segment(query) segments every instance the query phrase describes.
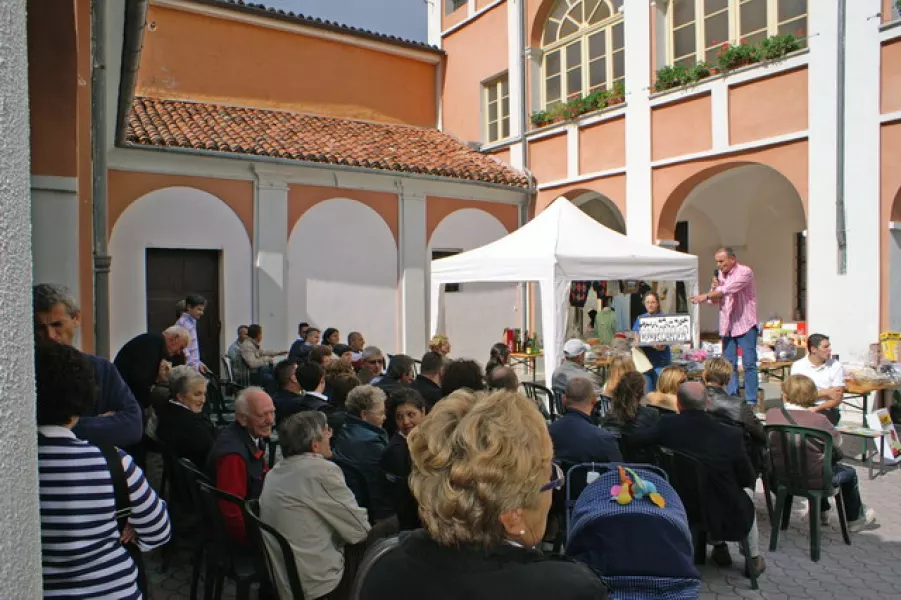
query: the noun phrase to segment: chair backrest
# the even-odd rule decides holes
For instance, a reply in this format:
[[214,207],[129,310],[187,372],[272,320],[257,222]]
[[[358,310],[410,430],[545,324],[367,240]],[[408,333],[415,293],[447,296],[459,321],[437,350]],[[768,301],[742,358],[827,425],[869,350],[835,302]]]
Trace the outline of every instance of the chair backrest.
[[413,358],[413,365],[414,377],[418,376],[420,374],[421,366],[421,360]]
[[[830,433],[817,429],[788,425],[765,425],[769,450],[770,470],[775,486],[785,486],[791,495],[801,495],[811,490],[819,490],[830,493],[833,489],[832,480],[833,475],[832,460],[834,442]],[[813,455],[822,455],[822,465],[812,464]]]
[[205,504],[201,495],[200,483],[210,484],[208,477],[198,469],[189,459],[181,458],[177,458],[174,463],[173,478],[179,482],[178,485],[185,491],[185,501],[190,504],[190,510],[194,513],[203,517],[205,522],[208,522],[205,509]]
[[530,399],[542,403],[547,407],[551,421],[563,415],[564,411],[562,404],[562,399],[558,398],[554,392],[545,386],[532,382],[521,382],[521,385],[524,389],[525,395]]
[[706,468],[698,459],[688,454],[665,447],[661,447],[658,454],[662,468],[667,474],[671,484],[681,499],[686,512],[689,524],[706,526],[707,509],[706,504],[708,489]]
[[[304,600],[304,595],[292,548],[286,538],[279,532],[261,519],[259,501],[255,499],[245,502],[245,511],[248,534],[260,553],[264,557],[266,566],[271,580],[277,590],[278,582],[278,575],[274,565],[278,563],[284,568],[290,589],[291,597],[295,600]],[[271,543],[267,544],[265,540],[266,536],[273,540],[279,551],[280,556],[276,554]]]
[[221,356],[221,362],[223,366],[223,372],[222,370],[223,378],[224,382],[231,384],[235,383],[233,371],[230,358],[226,353]]
[[367,479],[359,469],[351,463],[334,454],[332,459],[341,469],[344,475],[346,484],[353,494],[359,506],[370,510],[371,508],[369,485]]
[[212,528],[211,533],[220,549],[228,549],[234,545],[234,541],[229,534],[220,507],[220,501],[230,503],[242,508],[244,500],[231,494],[218,489],[209,483],[199,480],[200,493],[203,504],[202,508],[205,520]]

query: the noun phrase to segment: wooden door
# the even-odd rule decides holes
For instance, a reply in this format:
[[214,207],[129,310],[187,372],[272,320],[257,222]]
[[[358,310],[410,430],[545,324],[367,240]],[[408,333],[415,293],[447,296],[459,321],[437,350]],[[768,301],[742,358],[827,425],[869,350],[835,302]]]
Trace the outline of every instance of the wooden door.
[[146,254],[147,331],[161,331],[175,323],[177,319],[176,304],[190,294],[199,294],[207,300],[205,314],[198,322],[198,339],[201,360],[218,376],[220,365],[220,336],[221,328],[219,291],[220,287],[220,252],[212,250],[153,249],[147,248]]

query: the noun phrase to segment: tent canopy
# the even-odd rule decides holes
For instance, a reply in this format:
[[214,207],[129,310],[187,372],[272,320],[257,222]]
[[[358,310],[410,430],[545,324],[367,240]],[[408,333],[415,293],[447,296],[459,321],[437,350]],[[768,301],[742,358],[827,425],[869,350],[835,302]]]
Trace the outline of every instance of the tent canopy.
[[[666,249],[638,241],[606,228],[564,198],[559,199],[521,228],[490,244],[451,257],[431,261],[431,332],[438,332],[443,284],[474,282],[537,282],[540,286],[546,377],[550,377],[561,353],[565,326],[565,307],[571,281],[636,279],[652,281],[686,281],[689,293],[696,293],[698,281],[698,262],[695,256]],[[693,307],[693,320],[697,329],[697,307]]]

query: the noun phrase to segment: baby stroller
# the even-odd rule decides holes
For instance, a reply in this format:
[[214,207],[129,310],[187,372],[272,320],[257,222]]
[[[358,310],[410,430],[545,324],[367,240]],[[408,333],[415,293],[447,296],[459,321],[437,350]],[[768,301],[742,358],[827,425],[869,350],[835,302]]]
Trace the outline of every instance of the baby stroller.
[[[662,470],[649,465],[583,464],[571,468],[566,477],[580,477],[578,471],[599,473],[597,479],[590,482],[576,501],[571,517],[566,554],[599,572],[615,600],[694,600],[699,596],[700,574],[693,563],[692,540],[684,506]],[[637,475],[640,485],[650,483],[656,488],[657,497],[635,494],[627,504],[621,504],[612,493],[622,489],[625,476],[634,482]]]

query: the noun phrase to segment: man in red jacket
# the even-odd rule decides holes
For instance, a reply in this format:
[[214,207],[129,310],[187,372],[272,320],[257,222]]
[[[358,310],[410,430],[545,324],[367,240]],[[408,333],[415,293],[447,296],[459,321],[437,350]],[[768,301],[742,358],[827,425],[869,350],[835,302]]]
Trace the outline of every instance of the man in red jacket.
[[[259,499],[267,467],[264,454],[265,440],[270,436],[275,420],[275,410],[271,397],[260,387],[250,387],[241,391],[235,402],[235,422],[220,431],[209,457],[208,468],[216,488],[244,499]],[[220,502],[220,508],[230,534],[240,543],[247,543],[243,517],[240,507],[228,502]]]

